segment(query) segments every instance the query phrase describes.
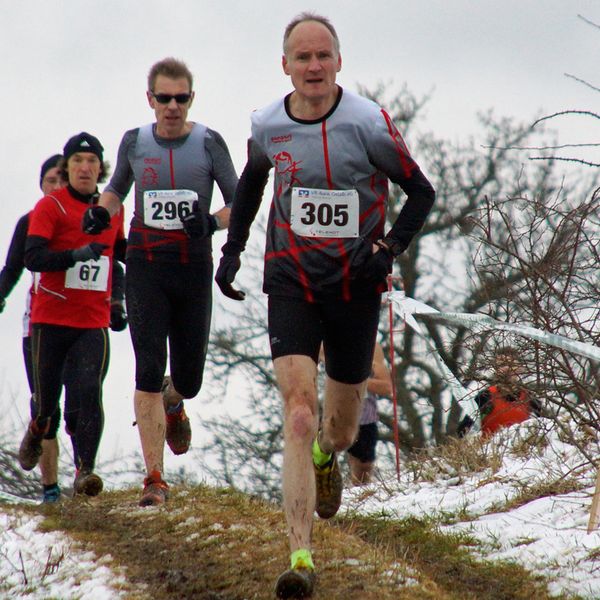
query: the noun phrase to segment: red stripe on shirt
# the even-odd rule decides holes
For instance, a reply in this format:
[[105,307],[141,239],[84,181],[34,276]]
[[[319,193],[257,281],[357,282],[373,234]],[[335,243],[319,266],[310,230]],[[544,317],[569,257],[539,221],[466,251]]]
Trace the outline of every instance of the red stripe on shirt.
[[326,125],[326,121],[322,121],[322,133],[323,147],[325,167],[327,180],[328,185],[329,189],[333,189],[333,183],[331,177],[331,172],[329,159],[328,148],[327,132]]
[[174,164],[173,155],[173,150],[169,148],[169,163],[170,173],[171,185],[172,189],[176,189],[175,184]]
[[410,177],[412,171],[416,165],[412,159],[405,143],[400,133],[396,127],[393,121],[386,111],[382,109],[381,112],[386,122],[390,136],[395,146],[403,169],[406,177]]

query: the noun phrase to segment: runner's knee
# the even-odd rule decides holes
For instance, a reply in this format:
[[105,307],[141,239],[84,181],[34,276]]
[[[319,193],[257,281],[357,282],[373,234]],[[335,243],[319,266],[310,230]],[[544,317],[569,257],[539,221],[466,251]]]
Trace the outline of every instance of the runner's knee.
[[354,443],[355,437],[355,431],[344,431],[330,430],[329,438],[336,452],[341,452],[345,450],[350,447]]
[[308,405],[296,405],[287,410],[287,428],[291,435],[296,438],[306,438],[313,439],[316,434],[316,420],[315,415]]
[[323,421],[322,427],[323,431],[323,437],[327,439],[333,447],[336,452],[340,452],[345,450],[352,446],[356,440],[358,431],[355,427],[347,427],[341,428],[337,423],[336,419],[333,417]]

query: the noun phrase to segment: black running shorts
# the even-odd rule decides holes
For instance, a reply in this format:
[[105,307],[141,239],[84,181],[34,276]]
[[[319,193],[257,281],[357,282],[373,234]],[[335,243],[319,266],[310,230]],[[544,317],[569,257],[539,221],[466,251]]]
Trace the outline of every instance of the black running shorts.
[[355,458],[364,463],[370,463],[375,461],[376,455],[376,447],[378,439],[378,430],[377,423],[368,423],[360,426],[358,436],[355,442],[347,451]]
[[357,384],[366,380],[370,375],[379,319],[381,296],[377,295],[348,302],[333,300],[316,303],[310,303],[300,298],[274,295],[270,295],[268,305],[268,324],[272,358],[293,355],[305,355],[311,357],[317,364],[321,343],[323,343],[327,376],[336,381],[348,384]]

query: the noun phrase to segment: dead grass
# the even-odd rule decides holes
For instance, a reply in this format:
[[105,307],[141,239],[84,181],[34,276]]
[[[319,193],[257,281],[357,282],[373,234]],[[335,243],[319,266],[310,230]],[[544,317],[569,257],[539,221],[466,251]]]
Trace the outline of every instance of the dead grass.
[[[165,508],[137,508],[138,490],[106,493],[95,499],[68,502],[46,511],[45,528],[62,529],[85,547],[99,555],[110,554],[115,564],[126,569],[127,580],[139,591],[126,595],[129,600],[192,598],[200,600],[260,599],[273,597],[273,586],[278,575],[289,566],[289,559],[283,515],[279,509],[262,501],[227,490],[217,490],[201,486],[193,489],[175,488]],[[455,598],[439,589],[434,581],[415,572],[384,545],[372,544],[329,523],[317,522],[314,531],[314,557],[318,570],[318,589],[314,599],[388,599],[406,600]]]
[[520,566],[513,563],[476,560],[466,549],[470,546],[477,546],[478,542],[465,534],[442,534],[433,522],[423,519],[410,518],[399,521],[366,519],[358,517],[344,523],[345,528],[371,543],[387,546],[389,550],[403,556],[406,561],[423,575],[433,578],[437,585],[458,600],[544,600],[566,598],[570,596],[549,596],[544,579],[528,572]]
[[426,448],[413,454],[403,465],[403,469],[410,472],[414,481],[426,481],[433,482],[443,478],[471,476],[475,473],[487,470],[495,474],[502,466],[503,448],[483,442],[479,436],[471,436],[464,439],[449,438],[441,445]]
[[[110,556],[114,565],[124,569],[129,584],[125,590],[127,600],[155,599],[244,600],[273,598],[273,585],[278,575],[288,567],[289,556],[283,515],[277,506],[231,491],[200,486],[193,488],[174,488],[171,498],[165,507],[141,509],[137,505],[138,489],[104,493],[96,499],[67,501],[61,505],[44,508],[46,529],[61,529],[98,556]],[[358,517],[314,522],[314,557],[318,572],[316,600],[393,600],[533,599],[548,599],[544,584],[519,567],[476,562],[463,546],[470,544],[469,539],[439,534],[433,526],[413,519],[400,522],[377,518]]]

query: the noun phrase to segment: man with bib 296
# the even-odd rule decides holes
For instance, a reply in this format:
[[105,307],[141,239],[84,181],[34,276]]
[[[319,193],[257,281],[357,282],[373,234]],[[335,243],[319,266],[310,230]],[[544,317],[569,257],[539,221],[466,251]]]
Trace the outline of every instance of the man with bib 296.
[[[291,552],[291,568],[280,576],[275,587],[278,598],[305,597],[312,593],[315,577],[311,549],[312,514],[315,507],[322,519],[332,517],[340,506],[342,483],[335,454],[348,448],[356,437],[365,385],[370,373],[376,337],[381,298],[395,256],[401,253],[420,229],[434,201],[434,190],[410,155],[391,118],[377,104],[341,89],[335,82],[341,63],[337,34],[328,19],[306,12],[289,23],[284,35],[283,70],[291,77],[294,92],[252,115],[252,130],[247,163],[235,193],[228,238],[215,279],[224,294],[240,301],[245,295],[232,287],[252,222],[260,204],[270,169],[275,169],[274,192],[267,231],[263,292],[268,294],[269,335],[275,372],[284,403],[283,497]],[[384,230],[389,178],[400,185],[408,197],[397,221],[386,235]],[[317,435],[317,362],[322,341],[327,374],[321,428]]]
[[[191,427],[183,407],[183,400],[195,397],[201,388],[210,325],[212,304],[212,260],[211,237],[216,230],[228,226],[231,200],[238,180],[225,142],[217,132],[201,124],[188,121],[187,115],[194,98],[192,74],[183,62],[168,58],[154,64],[149,73],[147,99],[155,114],[157,122],[126,132],[121,142],[115,172],[96,207],[86,214],[82,227],[91,234],[102,231],[110,215],[115,213],[135,181],[135,208],[128,238],[126,292],[130,329],[136,360],[135,412],[147,473],[140,502],[142,506],[161,504],[168,498],[168,487],[162,477],[165,439],[175,455],[187,452],[191,439]],[[213,214],[209,213],[215,181],[223,196],[226,206]],[[164,378],[169,340],[170,378]]]

